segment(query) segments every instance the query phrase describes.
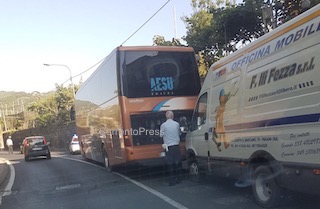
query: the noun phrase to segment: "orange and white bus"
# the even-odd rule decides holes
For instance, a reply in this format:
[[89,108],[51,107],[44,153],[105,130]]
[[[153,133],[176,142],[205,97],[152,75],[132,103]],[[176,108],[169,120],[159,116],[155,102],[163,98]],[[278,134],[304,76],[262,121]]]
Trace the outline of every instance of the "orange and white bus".
[[[194,106],[201,87],[194,50],[189,47],[142,46],[134,47],[126,47],[120,46],[113,50],[96,70],[81,86],[76,95],[75,105],[77,132],[80,140],[81,152],[84,157],[104,164],[108,167],[121,164],[139,162],[137,163],[156,162],[163,157],[162,139],[160,137],[160,124],[165,121],[165,111],[170,110],[174,112],[176,121],[180,123],[182,129],[188,126],[188,121],[190,121]],[[181,150],[184,150],[185,134],[181,134]]]

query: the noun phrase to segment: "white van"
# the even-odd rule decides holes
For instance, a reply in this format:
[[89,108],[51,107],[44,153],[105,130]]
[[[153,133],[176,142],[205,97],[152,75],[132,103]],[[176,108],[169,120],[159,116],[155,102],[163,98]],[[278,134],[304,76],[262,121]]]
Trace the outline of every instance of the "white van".
[[211,66],[205,80],[196,105],[186,141],[187,157],[190,175],[194,178],[198,178],[200,170],[216,174],[236,178],[252,185],[254,197],[259,205],[266,207],[274,206],[278,201],[281,195],[282,188],[308,193],[320,194],[320,16],[320,3],[306,12],[277,28],[250,44]]

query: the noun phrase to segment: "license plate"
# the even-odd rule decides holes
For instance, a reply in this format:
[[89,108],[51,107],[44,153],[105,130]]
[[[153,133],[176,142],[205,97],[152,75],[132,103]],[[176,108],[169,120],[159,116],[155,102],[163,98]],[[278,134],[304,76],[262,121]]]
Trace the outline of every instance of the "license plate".
[[32,148],[32,150],[36,151],[41,150],[43,149],[41,148]]
[[165,157],[166,156],[165,152],[161,152],[160,155],[160,157]]

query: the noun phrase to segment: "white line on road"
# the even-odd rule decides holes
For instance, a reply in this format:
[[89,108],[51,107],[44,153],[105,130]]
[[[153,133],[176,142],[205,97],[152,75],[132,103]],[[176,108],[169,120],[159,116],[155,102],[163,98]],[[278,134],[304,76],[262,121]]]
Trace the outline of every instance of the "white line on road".
[[78,184],[70,184],[72,185],[58,186],[57,185],[56,190],[65,190],[78,188],[82,185]]
[[[171,205],[178,209],[188,209],[188,208],[177,202],[165,195],[145,185],[130,178],[121,174],[116,172],[112,172],[112,173],[117,175],[132,183],[149,192],[166,202]],[[83,163],[91,165],[97,167],[101,169],[106,170],[105,168],[82,160],[71,158],[60,156],[55,156],[53,157],[57,157],[65,159],[72,160]]]
[[14,167],[9,160],[3,159],[5,158],[0,158],[0,160],[5,161],[8,166],[9,166],[10,170],[10,177],[8,182],[5,188],[3,193],[1,194],[0,195],[0,206],[2,202],[2,197],[10,195],[13,192],[11,191],[15,178],[15,171]]
[[179,209],[188,209],[188,208],[175,201],[161,193],[145,185],[130,178],[119,173],[115,172],[113,172],[113,173],[118,175],[127,180],[142,188],[153,194],[166,202]]

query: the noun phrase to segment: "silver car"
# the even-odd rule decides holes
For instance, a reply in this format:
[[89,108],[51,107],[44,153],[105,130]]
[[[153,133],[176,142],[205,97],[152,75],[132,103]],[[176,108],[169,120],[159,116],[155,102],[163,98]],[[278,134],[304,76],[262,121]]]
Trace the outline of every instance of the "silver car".
[[80,154],[80,146],[78,136],[75,134],[72,138],[69,144],[69,150],[71,154]]

